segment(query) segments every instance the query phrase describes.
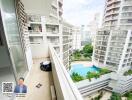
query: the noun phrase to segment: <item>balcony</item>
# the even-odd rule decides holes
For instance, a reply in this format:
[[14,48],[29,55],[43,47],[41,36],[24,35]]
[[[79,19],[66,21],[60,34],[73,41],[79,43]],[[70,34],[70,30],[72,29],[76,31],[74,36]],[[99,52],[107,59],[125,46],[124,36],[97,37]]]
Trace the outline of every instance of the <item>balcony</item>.
[[108,6],[107,11],[117,8],[118,8],[121,6],[119,5],[113,5],[109,7]]
[[118,3],[122,0],[112,0],[108,2],[107,5],[110,5],[114,3]]
[[106,17],[113,15],[118,15],[119,11],[118,10],[116,11],[117,10],[113,11],[106,12],[106,16],[105,14]]
[[132,5],[132,1],[125,1],[123,4],[123,6],[131,6]]
[[59,0],[57,1],[61,4],[63,4],[63,0]]
[[[45,99],[47,100],[51,100],[51,97],[50,86],[53,85],[53,81],[51,72],[44,72],[39,69],[39,66],[40,62],[41,62],[47,59],[44,58],[40,58],[42,59],[34,59],[34,63],[33,66],[30,71],[28,75],[25,80],[25,83],[28,87],[28,92],[25,98],[17,98],[17,100],[41,100]],[[36,85],[39,83],[43,84],[42,85],[42,87],[38,88],[36,88]]]
[[[50,58],[52,65],[52,70],[51,72],[47,72],[41,71],[39,67],[40,67],[40,62],[44,61],[49,60],[49,58],[34,59],[34,64],[25,80],[25,83],[28,87],[28,93],[25,98],[19,98],[18,96],[17,100],[50,100],[83,100],[83,99],[80,93],[75,85],[72,80],[69,74],[63,64],[63,63],[58,56],[57,52],[55,50],[51,45],[49,48],[49,50]],[[51,91],[51,89],[52,85],[54,88],[55,86],[55,93],[54,98]],[[36,85],[39,84],[39,83],[43,85],[39,88],[36,88]]]
[[50,57],[52,64],[52,71],[54,83],[56,91],[56,95],[58,100],[83,100],[82,97],[77,89],[75,85],[71,79],[69,74],[65,68],[63,64],[55,51],[51,45],[49,49],[50,51]]
[[57,4],[56,0],[53,0],[52,2],[52,6],[56,8],[57,8]]
[[118,16],[116,17],[109,17],[105,19],[105,22],[109,21],[113,21],[118,20]]
[[63,13],[63,8],[60,7],[59,9],[60,10],[58,11]]

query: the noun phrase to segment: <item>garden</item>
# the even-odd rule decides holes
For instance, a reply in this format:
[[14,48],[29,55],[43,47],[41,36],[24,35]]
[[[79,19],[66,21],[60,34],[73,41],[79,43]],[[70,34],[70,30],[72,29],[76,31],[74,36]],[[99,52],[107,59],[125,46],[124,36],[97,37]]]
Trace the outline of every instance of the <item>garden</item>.
[[71,57],[71,60],[74,61],[91,61],[91,57],[93,52],[93,46],[90,44],[88,44],[84,46],[82,50],[78,50],[74,51],[74,52]]
[[123,97],[128,98],[125,100],[132,100],[132,91],[130,92],[125,93],[127,94],[121,95],[117,93],[113,92],[110,98],[110,100],[124,100],[121,98],[125,98]]
[[124,73],[125,76],[132,75],[132,70],[129,70]]
[[100,77],[102,75],[110,73],[110,72],[112,72],[107,69],[102,69],[100,68],[98,72],[87,72],[87,75],[84,77],[77,73],[73,72],[71,76],[71,77],[74,82],[78,82],[86,79],[89,79],[90,82],[92,78],[96,78],[96,79]]

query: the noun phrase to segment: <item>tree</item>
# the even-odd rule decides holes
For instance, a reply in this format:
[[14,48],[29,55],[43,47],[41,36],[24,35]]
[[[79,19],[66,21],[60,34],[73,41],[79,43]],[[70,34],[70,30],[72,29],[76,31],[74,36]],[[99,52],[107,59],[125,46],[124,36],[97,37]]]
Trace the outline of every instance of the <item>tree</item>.
[[101,75],[106,74],[110,72],[108,69],[102,68],[104,69],[99,69],[99,72]]
[[73,54],[75,59],[79,59],[81,56],[81,54],[79,50],[76,50]]
[[85,45],[83,48],[83,52],[87,54],[87,53],[92,54],[93,50],[93,46],[89,44]]
[[86,53],[82,54],[85,56],[83,57],[90,57],[92,55],[87,53]]
[[77,73],[73,72],[71,76],[71,77],[74,82],[78,82],[79,81],[84,80],[83,76],[82,76]]
[[121,95],[117,93],[113,92],[110,98],[110,100],[121,100]]
[[87,80],[88,78],[90,82],[92,77],[93,79],[94,77],[97,78],[100,76],[96,73],[94,72],[88,72],[86,76]]
[[127,93],[123,96],[127,97],[127,100],[132,100],[132,92],[129,92]]

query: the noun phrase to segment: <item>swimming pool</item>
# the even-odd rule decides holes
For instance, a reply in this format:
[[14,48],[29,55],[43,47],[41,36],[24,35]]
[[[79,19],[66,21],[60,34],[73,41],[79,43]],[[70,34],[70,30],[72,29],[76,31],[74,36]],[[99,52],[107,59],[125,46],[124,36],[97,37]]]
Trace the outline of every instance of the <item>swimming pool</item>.
[[74,64],[76,65],[72,65],[70,72],[70,76],[73,72],[80,74],[80,75],[85,77],[87,74],[87,72],[98,72],[100,68],[97,67],[93,65],[94,66],[83,66],[83,64]]

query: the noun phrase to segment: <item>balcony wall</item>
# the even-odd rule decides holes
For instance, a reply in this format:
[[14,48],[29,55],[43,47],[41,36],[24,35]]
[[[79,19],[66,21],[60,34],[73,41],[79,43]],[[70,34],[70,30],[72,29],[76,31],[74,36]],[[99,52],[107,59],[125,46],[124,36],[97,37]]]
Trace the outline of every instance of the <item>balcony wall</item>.
[[51,45],[49,48],[49,51],[51,52],[49,52],[52,65],[52,71],[54,83],[57,97],[57,100],[83,100],[81,95],[77,89],[77,88],[71,79],[69,74],[65,68],[63,64],[55,51]]

